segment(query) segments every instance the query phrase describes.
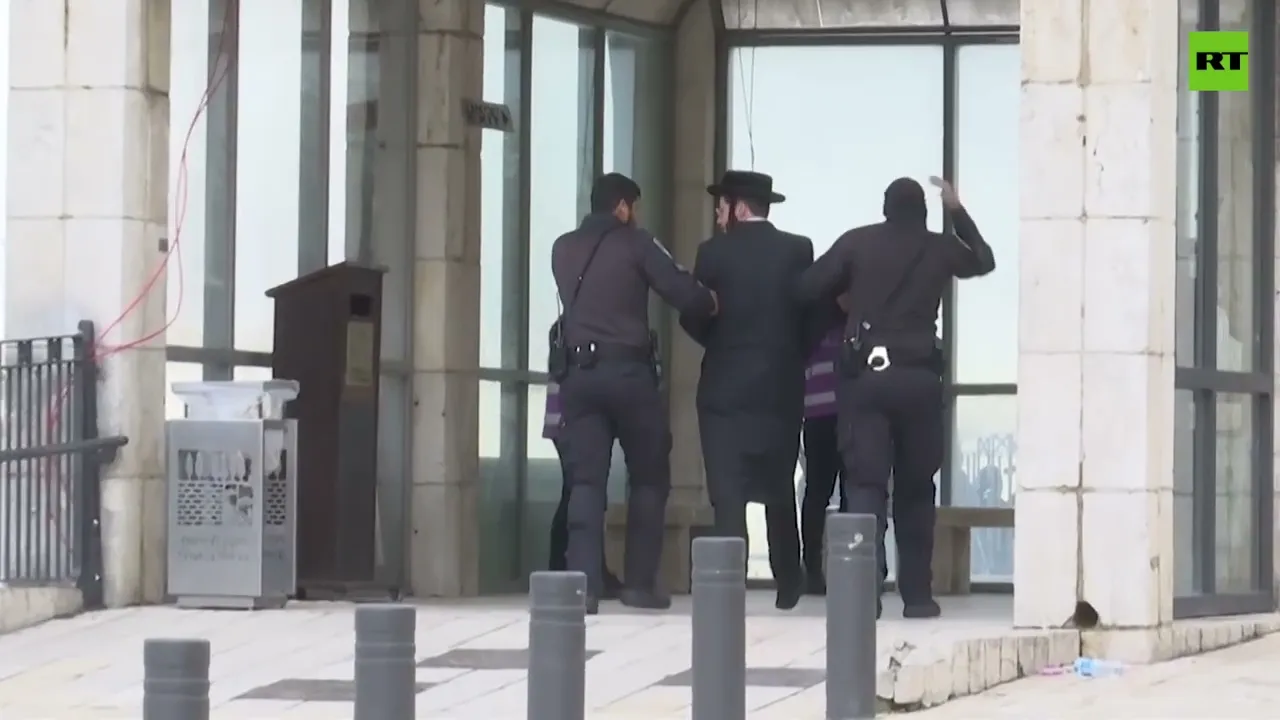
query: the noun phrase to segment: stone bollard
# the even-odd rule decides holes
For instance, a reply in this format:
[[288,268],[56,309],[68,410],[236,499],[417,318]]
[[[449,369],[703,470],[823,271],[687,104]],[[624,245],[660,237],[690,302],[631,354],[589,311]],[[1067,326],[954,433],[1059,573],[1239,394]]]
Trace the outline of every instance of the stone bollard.
[[740,538],[705,537],[694,539],[692,546],[692,643],[692,720],[743,720],[746,716],[745,702],[746,680],[746,542]]
[[416,611],[411,605],[369,605],[357,607],[355,613],[355,652],[354,667],[355,687],[354,720],[413,720],[416,709],[415,627]]
[[585,713],[585,626],[587,578],[581,572],[533,572],[530,579],[530,609],[527,690],[527,720],[583,720]]
[[866,720],[876,717],[876,606],[878,597],[879,569],[877,554],[877,521],[875,515],[836,513],[828,516],[826,530],[827,572],[827,609],[826,648],[827,666],[826,695],[828,720]]
[[209,673],[211,652],[209,640],[149,639],[144,642],[144,683],[143,720],[210,720]]

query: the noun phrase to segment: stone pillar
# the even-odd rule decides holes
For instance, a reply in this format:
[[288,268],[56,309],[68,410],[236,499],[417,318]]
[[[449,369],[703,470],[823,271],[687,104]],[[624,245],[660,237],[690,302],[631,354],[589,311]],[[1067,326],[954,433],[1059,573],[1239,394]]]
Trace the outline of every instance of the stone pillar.
[[[674,170],[673,255],[686,267],[693,268],[698,246],[711,234],[713,205],[704,188],[713,181],[713,157],[716,132],[714,107],[715,77],[714,5],[707,0],[695,0],[677,29],[674,64],[676,69],[675,105]],[[700,373],[702,350],[673,322],[670,382],[672,442],[671,461],[673,488],[668,511],[669,523],[680,523],[685,527],[711,524],[710,511],[704,490],[705,482],[694,398]],[[673,589],[688,589],[689,547],[686,538],[679,547],[669,548],[664,574]]]
[[416,83],[416,214],[414,219],[413,330],[412,488],[409,575],[411,590],[417,596],[457,596],[477,593],[479,540],[477,535],[479,310],[480,304],[480,134],[463,122],[462,99],[482,96],[484,4],[470,0],[417,0]]
[[1070,618],[1077,601],[1089,603],[1101,617],[1097,630],[1083,633],[1083,654],[1141,662],[1161,656],[1158,631],[1172,622],[1173,568],[1172,507],[1175,235],[1177,2],[1046,0],[1021,6],[1023,91],[1021,130],[1022,189],[1018,462],[1015,539],[1015,624],[1021,627],[1057,628]]
[[[100,332],[116,321],[142,290],[162,259],[166,236],[169,112],[168,108],[170,1],[49,3],[38,0],[10,0],[10,70],[9,74],[8,199],[4,303],[7,336],[13,338],[73,333],[79,320],[94,320]],[[106,604],[113,606],[162,601],[164,589],[166,495],[163,483],[165,376],[164,333],[148,341],[104,357],[99,399],[101,433],[128,435],[129,443],[105,472],[102,499]],[[163,274],[139,305],[102,340],[107,347],[133,343],[164,327],[166,320],[166,288]]]

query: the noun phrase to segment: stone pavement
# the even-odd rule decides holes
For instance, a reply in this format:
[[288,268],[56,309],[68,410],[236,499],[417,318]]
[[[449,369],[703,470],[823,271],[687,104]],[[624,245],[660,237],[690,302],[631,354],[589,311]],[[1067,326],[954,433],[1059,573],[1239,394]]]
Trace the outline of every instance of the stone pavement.
[[1222,650],[1155,665],[1126,668],[1121,676],[1090,679],[1068,676],[1042,676],[1019,681],[911,715],[912,720],[970,720],[974,718],[1011,718],[1043,720],[1171,718],[1256,719],[1280,717],[1280,635],[1273,635]]
[[[0,636],[0,717],[4,720],[85,720],[140,717],[142,643],[146,637],[200,637],[212,641],[212,697],[215,719],[296,718],[303,720],[350,718],[352,710],[353,605],[337,603],[295,603],[280,612],[190,611],[161,606],[89,613]],[[981,689],[1074,657],[1079,644],[1074,633],[1012,634],[1008,628],[1010,597],[949,598],[944,621],[905,621],[900,618],[900,607],[890,601],[880,627],[880,695],[919,705],[931,691],[933,703]],[[419,716],[453,720],[516,720],[525,718],[527,618],[523,597],[419,604],[417,635]],[[593,720],[687,718],[689,700],[689,599],[679,597],[674,611],[662,614],[623,611],[616,603],[606,604],[600,616],[588,620],[588,714]],[[752,592],[749,597],[747,698],[752,718],[792,720],[824,716],[824,609],[821,600],[807,598],[794,613],[774,611],[771,592]]]

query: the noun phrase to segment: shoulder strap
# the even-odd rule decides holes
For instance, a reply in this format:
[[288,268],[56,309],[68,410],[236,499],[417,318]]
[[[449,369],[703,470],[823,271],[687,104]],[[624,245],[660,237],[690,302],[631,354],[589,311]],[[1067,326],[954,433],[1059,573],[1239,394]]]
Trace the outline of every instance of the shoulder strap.
[[573,289],[571,295],[567,298],[562,317],[566,316],[575,303],[583,283],[585,276],[593,261],[603,241],[612,231],[612,229],[599,235],[593,245],[585,263],[577,278]]

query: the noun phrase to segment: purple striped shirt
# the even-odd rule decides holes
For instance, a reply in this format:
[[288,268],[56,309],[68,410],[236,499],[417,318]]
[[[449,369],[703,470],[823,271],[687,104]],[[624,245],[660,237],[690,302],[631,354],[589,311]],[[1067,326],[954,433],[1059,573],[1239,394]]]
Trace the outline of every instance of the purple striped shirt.
[[561,412],[558,384],[548,383],[546,394],[546,403],[542,436],[547,439],[554,439],[558,436],[560,428]]
[[824,337],[806,369],[805,404],[805,418],[816,418],[834,415],[837,411],[836,394],[838,379],[836,369],[843,328],[837,328]]

